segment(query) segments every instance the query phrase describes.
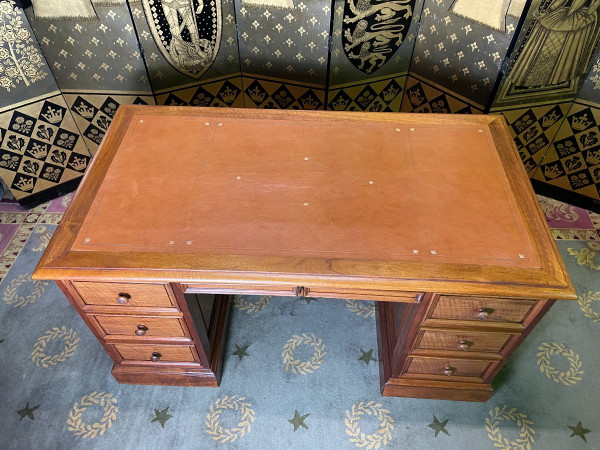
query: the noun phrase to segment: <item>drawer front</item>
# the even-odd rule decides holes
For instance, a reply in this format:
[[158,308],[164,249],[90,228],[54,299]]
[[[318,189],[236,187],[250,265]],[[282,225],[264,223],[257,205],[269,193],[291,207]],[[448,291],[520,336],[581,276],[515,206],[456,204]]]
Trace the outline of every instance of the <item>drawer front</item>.
[[471,351],[480,352],[499,353],[508,340],[513,335],[505,333],[490,333],[460,332],[442,331],[424,330],[421,334],[415,345],[415,350],[422,349],[458,351]]
[[[195,360],[191,347],[187,346],[165,345],[115,344],[114,347],[124,360],[128,360],[163,362],[194,362]],[[153,355],[156,360],[154,361]]]
[[108,316],[96,315],[95,318],[106,334],[111,335],[139,336],[158,337],[185,337],[184,327],[182,321],[176,318],[133,316],[135,315],[123,316]]
[[490,361],[474,360],[452,359],[422,358],[414,357],[410,359],[406,373],[446,376],[451,379],[453,377],[473,377],[482,378],[484,372],[492,362]]
[[186,286],[186,293],[225,294],[263,295],[284,296],[292,296],[332,298],[387,301],[393,301],[411,303],[419,303],[425,294],[422,292],[387,291],[375,290],[340,289],[332,288],[306,287],[287,285],[247,285],[225,284],[221,285],[217,284],[205,283],[207,284],[191,284]]
[[201,283],[199,284],[189,284],[184,286],[185,293],[194,294],[226,294],[234,295],[238,294],[243,295],[261,295],[284,296],[297,296],[301,293],[298,286],[286,285],[261,285],[243,284],[245,285],[231,284]]
[[525,316],[535,303],[535,300],[508,299],[476,297],[445,296],[441,295],[427,317],[437,319],[474,320],[478,321],[511,322],[522,322]]
[[308,297],[349,299],[383,301],[410,303],[418,303],[424,298],[424,292],[387,291],[375,290],[348,289],[346,290],[342,289],[326,288],[311,287],[305,289],[304,296]]
[[81,296],[84,302],[89,305],[95,305],[118,306],[118,305],[140,307],[172,307],[174,306],[169,295],[167,285],[157,284],[101,283],[93,282],[73,282],[73,285]]

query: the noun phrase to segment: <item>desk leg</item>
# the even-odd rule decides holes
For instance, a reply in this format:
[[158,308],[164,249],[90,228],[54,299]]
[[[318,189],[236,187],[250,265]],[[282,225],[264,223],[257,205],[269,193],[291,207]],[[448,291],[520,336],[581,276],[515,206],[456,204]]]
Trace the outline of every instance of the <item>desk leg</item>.
[[409,361],[409,356],[419,334],[421,324],[425,318],[434,294],[425,294],[422,303],[378,302],[376,310],[381,389],[382,395],[387,396],[483,402],[490,398],[493,392],[490,384],[452,381],[444,381],[432,379],[408,377],[404,375]]

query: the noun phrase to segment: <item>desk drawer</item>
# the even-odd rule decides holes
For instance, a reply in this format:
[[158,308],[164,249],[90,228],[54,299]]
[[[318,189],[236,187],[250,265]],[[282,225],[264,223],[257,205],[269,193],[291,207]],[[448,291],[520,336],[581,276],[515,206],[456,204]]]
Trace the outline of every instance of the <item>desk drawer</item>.
[[191,346],[171,345],[155,345],[133,344],[115,344],[114,347],[124,360],[150,361],[157,362],[196,362]]
[[506,333],[489,333],[463,332],[424,330],[420,334],[415,344],[414,350],[421,350],[425,349],[430,350],[465,351],[499,353],[509,339],[513,335]]
[[510,322],[517,323],[522,322],[526,315],[536,302],[532,300],[513,299],[503,298],[470,297],[452,296],[447,296],[441,295],[428,314],[428,318],[437,319],[472,320],[477,321]]
[[471,377],[482,378],[483,374],[490,364],[496,363],[491,361],[459,359],[424,358],[416,357],[411,357],[409,363],[406,373],[411,374],[421,374],[445,376],[451,379],[453,377]]
[[123,306],[146,307],[173,307],[174,305],[169,294],[169,289],[166,285],[160,284],[113,283],[83,282],[73,282],[73,285],[81,296],[84,302],[89,305]]
[[185,286],[185,293],[259,295],[313,297],[367,300],[386,301],[393,301],[409,303],[419,303],[425,294],[422,292],[389,291],[373,290],[349,289],[330,288],[308,287],[287,285],[256,285],[216,284],[207,283],[203,284],[190,284]]
[[100,326],[106,334],[111,335],[139,336],[156,337],[186,337],[183,321],[177,318],[136,316],[132,315],[124,316],[110,316],[96,315],[95,318]]
[[233,284],[202,283],[200,284],[192,284],[184,285],[184,290],[186,294],[203,294],[256,295],[287,296],[298,296],[300,291],[299,286],[285,285],[263,285],[243,284],[245,285]]
[[392,302],[417,303],[421,302],[424,296],[424,292],[404,291],[388,291],[374,290],[352,289],[320,288],[318,287],[304,288],[303,294],[305,297],[326,298],[352,299],[361,300],[386,301]]

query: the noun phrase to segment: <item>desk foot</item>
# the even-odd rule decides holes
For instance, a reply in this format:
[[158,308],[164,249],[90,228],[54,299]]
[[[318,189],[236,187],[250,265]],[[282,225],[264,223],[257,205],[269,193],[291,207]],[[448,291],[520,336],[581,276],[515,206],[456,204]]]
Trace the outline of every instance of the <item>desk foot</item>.
[[391,378],[382,386],[382,395],[389,396],[459,401],[486,402],[493,394],[492,386],[488,384],[470,383],[443,383],[438,381],[434,382],[423,380]]
[[167,367],[162,368],[154,366],[152,367],[128,366],[115,364],[111,372],[118,383],[125,384],[155,385],[178,386],[218,387],[218,380],[214,373],[209,369],[190,369]]

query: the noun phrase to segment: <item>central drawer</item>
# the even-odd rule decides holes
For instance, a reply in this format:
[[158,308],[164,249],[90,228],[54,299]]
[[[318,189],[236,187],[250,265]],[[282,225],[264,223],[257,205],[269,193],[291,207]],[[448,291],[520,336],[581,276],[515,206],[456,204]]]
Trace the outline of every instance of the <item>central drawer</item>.
[[182,320],[177,318],[161,317],[152,317],[131,315],[125,316],[110,316],[96,315],[95,318],[100,326],[107,335],[141,336],[154,337],[186,337],[185,327]]
[[128,344],[115,344],[114,348],[124,360],[163,362],[196,362],[191,346],[161,345]]
[[444,376],[450,379],[453,377],[473,377],[482,378],[484,371],[495,362],[481,360],[459,359],[447,359],[411,357],[406,373],[413,374],[423,374]]
[[427,318],[436,319],[470,320],[483,321],[504,322],[521,323],[535,303],[534,300],[513,299],[505,298],[471,297],[441,295],[431,309]]

